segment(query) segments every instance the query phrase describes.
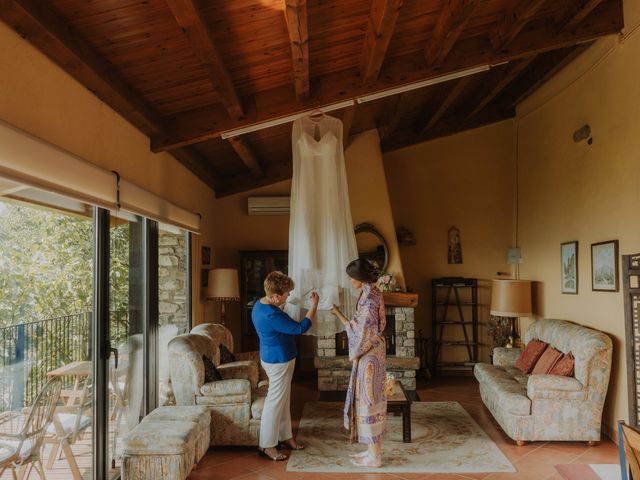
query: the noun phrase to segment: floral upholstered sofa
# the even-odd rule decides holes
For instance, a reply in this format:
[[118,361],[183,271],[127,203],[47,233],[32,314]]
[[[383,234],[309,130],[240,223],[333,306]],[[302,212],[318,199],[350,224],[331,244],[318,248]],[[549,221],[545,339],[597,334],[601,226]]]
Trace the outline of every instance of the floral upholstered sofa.
[[596,442],[600,440],[602,412],[609,382],[612,353],[612,341],[606,334],[568,321],[544,319],[534,322],[523,335],[525,344],[536,338],[565,353],[572,352],[575,359],[575,377],[548,375],[525,375],[513,365],[522,351],[517,348],[494,348],[493,364],[481,363],[475,365],[474,374],[479,383],[482,400],[507,435],[520,444],[526,441],[551,441],[555,440]]
[[[210,445],[257,445],[261,418],[268,383],[260,379],[260,366],[255,362],[255,353],[236,354],[237,361],[220,365],[219,344],[223,343],[228,348],[233,349],[233,340],[227,328],[217,324],[204,324],[194,328],[190,333],[177,336],[169,342],[169,365],[172,386],[177,405],[203,405],[211,410],[211,426]],[[206,383],[203,356],[207,356],[216,366],[223,379]]]

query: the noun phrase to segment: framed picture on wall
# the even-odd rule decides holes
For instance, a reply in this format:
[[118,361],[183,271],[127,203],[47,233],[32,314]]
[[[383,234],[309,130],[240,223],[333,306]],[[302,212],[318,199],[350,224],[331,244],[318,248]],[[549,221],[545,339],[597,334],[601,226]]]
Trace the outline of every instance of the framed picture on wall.
[[209,270],[205,268],[202,268],[201,271],[201,288],[207,288],[208,286],[208,274]]
[[564,294],[578,294],[578,241],[573,241],[571,242],[566,242],[561,244],[561,292]]
[[618,292],[619,288],[618,244],[618,240],[609,241],[591,244],[592,291],[598,291]]
[[201,249],[202,257],[202,265],[205,266],[211,265],[211,247],[205,246],[204,245]]

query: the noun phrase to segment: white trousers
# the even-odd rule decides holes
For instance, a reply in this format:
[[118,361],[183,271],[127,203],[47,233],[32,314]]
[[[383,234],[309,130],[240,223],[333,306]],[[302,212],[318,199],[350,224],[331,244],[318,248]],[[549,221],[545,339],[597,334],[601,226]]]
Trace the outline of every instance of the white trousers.
[[263,448],[275,447],[279,441],[283,441],[292,438],[291,418],[290,409],[291,383],[295,365],[295,359],[285,363],[267,363],[260,361],[269,379],[268,391],[265,402],[261,418],[259,446]]

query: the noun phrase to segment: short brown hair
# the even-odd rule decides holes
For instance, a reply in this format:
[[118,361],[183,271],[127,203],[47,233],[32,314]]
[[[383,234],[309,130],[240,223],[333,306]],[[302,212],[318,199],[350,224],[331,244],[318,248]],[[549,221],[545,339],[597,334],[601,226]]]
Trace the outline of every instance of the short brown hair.
[[278,271],[273,271],[267,275],[264,281],[264,288],[265,292],[268,296],[276,294],[278,295],[282,295],[289,291],[293,290],[294,286],[294,283],[292,279],[282,272]]

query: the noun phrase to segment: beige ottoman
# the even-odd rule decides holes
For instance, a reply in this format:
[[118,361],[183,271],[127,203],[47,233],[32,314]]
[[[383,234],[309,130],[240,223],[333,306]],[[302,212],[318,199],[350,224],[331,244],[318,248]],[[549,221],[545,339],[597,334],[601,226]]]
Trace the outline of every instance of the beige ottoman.
[[194,465],[197,431],[196,424],[189,422],[183,423],[172,421],[153,420],[138,424],[123,438],[123,451],[121,472],[123,480],[185,480]]
[[210,445],[210,436],[211,414],[210,410],[204,406],[166,406],[157,408],[144,418],[141,423],[145,423],[153,421],[172,421],[184,423],[189,422],[194,423],[197,429],[195,449],[196,456],[194,460],[196,463],[201,460],[206,453]]

